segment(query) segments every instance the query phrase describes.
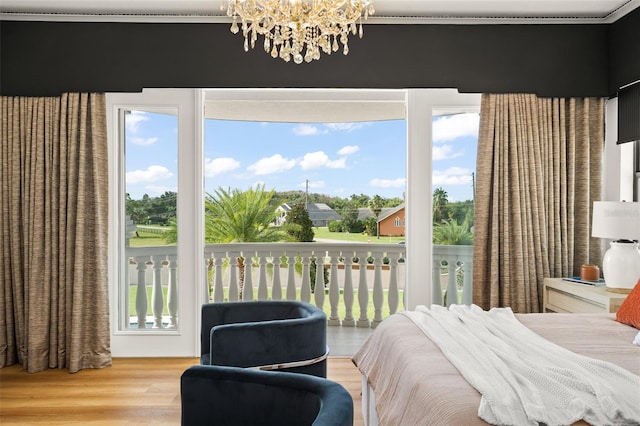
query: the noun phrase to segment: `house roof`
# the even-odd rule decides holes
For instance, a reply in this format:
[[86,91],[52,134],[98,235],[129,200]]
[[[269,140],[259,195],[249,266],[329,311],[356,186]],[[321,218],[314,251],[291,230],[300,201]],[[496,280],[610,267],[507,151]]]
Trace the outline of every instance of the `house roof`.
[[[309,217],[312,221],[319,221],[340,220],[341,216],[335,211],[325,203],[307,203],[307,209]],[[282,210],[288,213],[292,208],[292,206],[286,203],[278,207],[279,210]]]
[[378,218],[378,222],[382,221],[388,217],[393,215],[402,210],[406,207],[404,202],[399,205],[393,208],[383,209],[380,214]]

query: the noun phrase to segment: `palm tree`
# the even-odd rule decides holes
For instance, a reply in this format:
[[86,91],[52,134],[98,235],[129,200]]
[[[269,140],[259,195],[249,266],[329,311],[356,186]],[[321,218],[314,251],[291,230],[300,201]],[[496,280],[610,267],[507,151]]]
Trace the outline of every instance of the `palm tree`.
[[[205,243],[258,242],[276,242],[284,238],[283,232],[279,228],[271,226],[275,219],[275,209],[269,204],[275,190],[266,192],[263,185],[256,188],[245,191],[237,189],[226,191],[222,188],[218,188],[214,194],[207,193],[205,201]],[[238,261],[240,288],[240,297],[242,297],[244,278],[244,258],[239,256]]]
[[434,190],[433,197],[433,223],[436,224],[443,223],[444,219],[445,208],[448,202],[448,194],[443,188],[439,187]]

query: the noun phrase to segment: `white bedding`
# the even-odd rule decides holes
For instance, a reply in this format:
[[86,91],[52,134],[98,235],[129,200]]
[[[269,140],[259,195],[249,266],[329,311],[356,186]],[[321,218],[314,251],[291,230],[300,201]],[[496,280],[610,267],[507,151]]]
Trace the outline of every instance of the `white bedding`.
[[[405,315],[395,314],[383,321],[358,352],[354,355],[353,360],[365,378],[365,389],[370,391],[363,394],[363,409],[369,408],[365,416],[368,420],[367,424],[396,425],[488,425],[478,416],[481,394],[470,385],[436,345]],[[516,318],[533,332],[575,353],[613,363],[635,374],[640,376],[640,347],[631,343],[639,331],[635,328],[615,322],[613,314],[515,314]],[[586,424],[583,420],[575,424]]]
[[478,410],[479,417],[491,424],[537,425],[541,423],[548,425],[567,425],[583,419],[592,424],[629,424],[640,423],[640,377],[614,364],[576,354],[544,339],[520,323],[509,308],[493,309],[485,312],[478,306],[453,305],[449,309],[435,305],[430,308],[420,306],[414,311],[404,312],[440,349],[466,380],[482,394]]

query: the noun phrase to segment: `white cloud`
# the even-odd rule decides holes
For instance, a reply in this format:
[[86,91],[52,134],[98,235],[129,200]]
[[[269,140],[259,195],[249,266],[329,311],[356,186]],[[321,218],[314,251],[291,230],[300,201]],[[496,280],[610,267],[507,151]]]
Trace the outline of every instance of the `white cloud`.
[[125,115],[125,124],[128,131],[135,133],[139,130],[139,124],[145,121],[149,120],[149,118],[145,112],[141,111],[132,111]]
[[137,170],[131,171],[126,173],[126,180],[127,184],[132,184],[144,182],[154,182],[160,180],[171,178],[173,175],[166,167],[158,165],[153,165],[144,170]]
[[141,146],[149,146],[154,144],[159,140],[158,137],[141,138],[139,137],[134,137],[130,138],[131,143]]
[[353,154],[359,151],[359,146],[355,145],[350,145],[352,146],[345,146],[339,150],[337,152],[338,155],[345,156]]
[[155,194],[163,194],[168,191],[173,192],[177,192],[177,187],[173,186],[148,185],[144,187],[148,192],[148,193]]
[[233,158],[225,157],[212,159],[205,158],[204,169],[204,173],[206,177],[213,177],[236,169],[241,166],[238,161]]
[[300,162],[300,166],[305,170],[309,170],[321,168],[346,168],[346,158],[343,157],[337,160],[330,160],[328,156],[322,151],[313,152],[305,154],[303,158]]
[[442,145],[438,146],[433,146],[432,153],[433,161],[449,159],[463,156],[465,154],[462,152],[454,152],[452,145]]
[[384,179],[375,178],[370,181],[370,185],[373,187],[382,188],[400,188],[405,187],[406,183],[406,178]]
[[479,114],[473,113],[467,114],[459,114],[441,117],[435,120],[433,124],[433,143],[450,141],[460,137],[471,136],[477,137],[478,133],[479,119]]
[[248,167],[249,171],[256,175],[264,175],[281,172],[288,170],[292,168],[296,165],[296,161],[292,159],[283,158],[280,154],[276,154],[272,156],[267,158],[263,158]]
[[293,128],[293,132],[298,136],[313,136],[325,133],[328,133],[325,131],[323,131],[317,127],[312,125],[306,124],[301,124]]
[[464,185],[472,183],[472,170],[466,168],[456,167],[451,167],[443,171],[437,170],[433,171],[433,178],[432,185]]
[[[308,183],[310,189],[314,189],[323,188],[326,186],[325,181],[319,180],[321,181],[315,181],[309,180]],[[298,186],[304,188],[306,188],[307,182],[303,182],[298,185]]]
[[327,123],[323,125],[333,131],[345,131],[349,132],[352,131],[357,130],[364,127],[366,123],[362,123],[359,122],[355,123]]

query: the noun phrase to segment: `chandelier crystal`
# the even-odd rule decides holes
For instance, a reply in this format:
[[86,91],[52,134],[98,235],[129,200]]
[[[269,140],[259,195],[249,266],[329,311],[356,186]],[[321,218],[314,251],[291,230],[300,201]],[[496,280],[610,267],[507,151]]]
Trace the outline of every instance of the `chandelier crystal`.
[[[288,63],[292,59],[297,64],[319,59],[321,49],[326,55],[339,50],[339,42],[343,46],[342,50],[344,55],[349,53],[348,40],[349,32],[362,38],[363,33],[362,20],[375,13],[372,0],[228,0],[226,7],[227,15],[233,19],[230,31],[235,34],[241,29],[244,37],[244,49],[254,48],[259,35],[264,36],[264,50],[274,58],[279,57]],[[223,2],[221,9],[226,8]]]

